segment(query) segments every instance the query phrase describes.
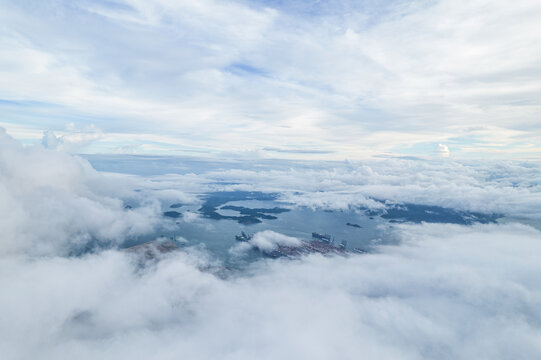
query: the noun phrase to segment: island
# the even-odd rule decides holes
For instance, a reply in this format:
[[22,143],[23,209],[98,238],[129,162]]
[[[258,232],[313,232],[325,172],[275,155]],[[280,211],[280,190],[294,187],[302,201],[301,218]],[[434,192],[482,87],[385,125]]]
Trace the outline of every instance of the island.
[[173,218],[178,218],[182,216],[182,213],[175,211],[167,211],[163,213],[163,216]]
[[[271,193],[240,191],[224,191],[210,193],[205,195],[205,202],[198,211],[205,217],[216,220],[234,220],[241,224],[247,225],[261,223],[262,219],[267,220],[273,220],[278,218],[270,214],[278,214],[289,211],[289,209],[276,207],[272,208],[249,208],[241,206],[224,205],[231,201],[256,200],[276,200],[277,194]],[[218,212],[219,209],[236,211],[240,214],[238,216],[230,215],[223,215]]]
[[478,212],[464,211],[438,206],[426,205],[407,203],[399,204],[386,204],[386,209],[372,210],[366,210],[364,213],[372,219],[374,215],[388,220],[392,223],[397,223],[408,222],[419,223],[423,222],[430,223],[448,223],[466,225],[471,225],[475,223],[480,223],[484,224],[493,223],[502,215],[496,214],[486,214]]

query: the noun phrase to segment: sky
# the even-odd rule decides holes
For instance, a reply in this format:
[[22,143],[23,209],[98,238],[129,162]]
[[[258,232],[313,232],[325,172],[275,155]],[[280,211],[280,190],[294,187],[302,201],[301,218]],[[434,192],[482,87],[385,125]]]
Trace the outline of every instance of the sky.
[[396,156],[451,157],[458,159],[539,159],[541,144],[541,31],[539,23],[541,6],[537,0],[499,1],[478,0],[402,1],[167,1],[112,0],[108,1],[1,1],[0,19],[0,126],[24,144],[40,144],[74,153],[233,156],[257,158],[354,159],[385,155]]

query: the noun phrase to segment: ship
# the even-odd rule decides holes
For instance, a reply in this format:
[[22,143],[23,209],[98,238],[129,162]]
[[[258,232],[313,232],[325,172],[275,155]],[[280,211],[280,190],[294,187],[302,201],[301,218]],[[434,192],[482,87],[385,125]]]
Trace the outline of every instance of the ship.
[[243,230],[240,235],[235,235],[235,239],[238,241],[247,241],[251,240],[253,235],[246,234]]
[[332,242],[332,238],[331,235],[327,234],[323,234],[315,232],[312,232],[312,237],[316,239],[322,240],[322,241],[330,243]]

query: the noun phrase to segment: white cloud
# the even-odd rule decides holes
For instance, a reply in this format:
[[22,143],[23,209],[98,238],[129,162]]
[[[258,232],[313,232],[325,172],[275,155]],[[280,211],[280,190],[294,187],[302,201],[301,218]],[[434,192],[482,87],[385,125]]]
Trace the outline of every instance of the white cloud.
[[[244,273],[222,271],[223,279],[201,269],[217,267],[203,251],[174,252],[146,264],[134,253],[100,249],[78,256],[66,256],[70,249],[89,245],[94,238],[101,245],[153,231],[161,211],[155,198],[181,198],[182,192],[209,189],[208,182],[219,173],[156,176],[147,178],[97,172],[82,158],[36,146],[24,147],[1,131],[0,136],[0,280],[0,343],[3,359],[56,359],[60,358],[101,359],[137,358],[242,359],[432,359],[436,358],[475,359],[486,357],[496,360],[521,357],[534,359],[541,356],[541,296],[540,231],[518,223],[465,226],[432,224],[394,226],[388,230],[399,245],[378,247],[374,253],[341,257],[315,255],[293,260],[265,260],[255,263]],[[325,199],[325,204],[366,201],[363,194],[386,194],[398,199],[428,199],[442,205],[451,203],[479,207],[496,198],[487,208],[508,207],[513,214],[539,212],[539,167],[530,163],[463,164],[452,161],[411,161],[388,159],[365,164],[349,163],[331,170],[325,163],[286,171],[220,171],[222,179],[239,177],[263,189],[301,189],[314,199],[320,190],[329,191],[336,200]],[[271,231],[256,233],[251,243],[262,249],[271,249],[278,244],[295,244],[299,240]],[[124,200],[137,201],[141,206],[124,210]]]
[[244,257],[250,249],[256,249],[264,253],[269,253],[278,248],[278,246],[288,246],[295,247],[301,245],[302,243],[300,239],[282,234],[271,230],[265,230],[252,234],[247,234],[248,236],[252,236],[250,240],[246,241],[241,241],[228,250],[230,254],[236,257]]
[[183,213],[182,221],[189,223],[190,223],[194,222],[200,219],[200,217],[199,213],[188,211],[184,212]]
[[[487,143],[500,139],[495,156],[519,157],[536,156],[539,146],[539,68],[541,53],[538,38],[540,6],[537,1],[523,0],[515,2],[476,0],[467,3],[445,0],[429,4],[395,2],[379,6],[354,5],[346,1],[323,6],[328,13],[295,12],[288,8],[242,2],[188,1],[122,1],[111,3],[78,3],[77,8],[61,1],[47,7],[4,2],[1,18],[5,30],[0,35],[4,50],[0,57],[0,96],[7,100],[56,104],[56,111],[22,107],[30,127],[38,121],[57,125],[42,127],[56,129],[61,120],[46,119],[63,110],[85,124],[90,119],[106,132],[126,135],[110,150],[130,144],[125,138],[144,135],[150,148],[141,151],[170,151],[170,147],[150,144],[154,136],[185,139],[191,146],[239,152],[270,148],[313,149],[330,152],[325,158],[357,158],[417,144],[445,143],[453,148],[454,157],[487,156]],[[472,134],[462,131],[473,125],[486,130]],[[295,154],[299,157],[321,158],[322,154]],[[292,157],[293,153],[277,154]]]
[[264,231],[257,232],[249,242],[252,246],[262,251],[271,251],[275,249],[280,245],[285,246],[297,246],[301,244],[300,240],[294,237],[287,236],[270,230],[266,230]]
[[42,140],[42,145],[48,149],[55,149],[70,152],[76,152],[96,141],[100,140],[103,136],[101,131],[93,126],[83,130],[69,129],[69,131],[58,137],[53,131],[49,130],[44,132]]
[[443,157],[448,157],[450,156],[450,152],[448,146],[443,144],[438,144],[434,152],[436,156]]
[[[256,190],[279,193],[281,200],[302,206],[336,209],[344,209],[364,207],[375,209],[384,207],[377,199],[447,207],[460,210],[502,214],[513,217],[538,219],[541,211],[541,168],[539,163],[534,161],[516,162],[486,161],[441,161],[437,160],[387,158],[387,159],[341,162],[322,162],[252,161],[222,163],[219,171],[199,171],[198,177],[192,174],[180,175],[157,176],[151,186],[169,188],[183,188],[187,191],[203,192],[217,190]],[[226,181],[234,184],[218,186],[211,183]]]
[[124,185],[131,182],[130,178],[114,175],[109,176],[96,172],[85,160],[55,151],[47,150],[39,146],[25,147],[6,135],[4,130],[0,129],[0,216],[3,220],[0,224],[3,241],[0,253],[18,252],[22,251],[36,254],[65,253],[83,248],[93,240],[102,243],[116,244],[126,238],[151,232],[158,220],[159,208],[157,203],[149,202],[127,212],[120,197],[129,198],[136,197],[135,193]]
[[539,297],[541,286],[539,278],[533,275],[541,271],[536,255],[541,250],[538,231],[519,225],[483,225],[472,228],[453,225],[417,225],[401,227],[398,234],[404,243],[400,246],[383,247],[379,253],[346,258],[313,256],[296,261],[273,261],[256,264],[249,275],[222,280],[199,270],[201,259],[180,253],[173,255],[150,267],[141,269],[129,254],[117,252],[105,252],[77,258],[48,257],[30,261],[23,258],[1,258],[0,263],[0,281],[4,296],[0,297],[0,311],[4,320],[0,325],[0,342],[5,359],[48,359],[77,356],[81,359],[143,357],[163,359],[180,356],[196,359],[277,359],[357,359],[361,357],[372,359],[490,358],[495,360],[519,356],[532,359],[540,356]]

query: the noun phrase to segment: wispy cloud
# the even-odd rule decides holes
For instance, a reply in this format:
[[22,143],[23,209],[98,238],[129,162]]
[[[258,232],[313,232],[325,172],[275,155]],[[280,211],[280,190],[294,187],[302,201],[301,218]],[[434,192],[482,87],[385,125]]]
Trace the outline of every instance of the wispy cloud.
[[21,113],[14,120],[8,103],[0,103],[4,123],[40,125],[42,130],[60,130],[67,122],[76,122],[81,127],[93,123],[105,133],[144,134],[185,138],[203,147],[217,146],[226,151],[254,151],[287,143],[300,149],[313,147],[316,142],[321,150],[335,151],[333,157],[359,157],[385,152],[400,153],[405,147],[417,144],[430,148],[465,134],[462,130],[473,125],[486,128],[475,142],[453,145],[454,157],[475,156],[477,148],[486,157],[483,143],[499,136],[507,157],[533,156],[539,146],[539,108],[541,51],[538,20],[541,10],[537,1],[522,0],[515,2],[475,0],[466,3],[446,0],[430,3],[394,1],[383,3],[342,1],[329,3],[281,2],[152,1],[122,1],[104,2],[56,2],[44,5],[3,1],[0,64],[0,98],[8,101],[49,103],[68,110],[69,117],[61,120],[38,107],[27,106],[16,110]]

